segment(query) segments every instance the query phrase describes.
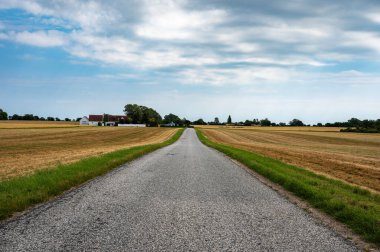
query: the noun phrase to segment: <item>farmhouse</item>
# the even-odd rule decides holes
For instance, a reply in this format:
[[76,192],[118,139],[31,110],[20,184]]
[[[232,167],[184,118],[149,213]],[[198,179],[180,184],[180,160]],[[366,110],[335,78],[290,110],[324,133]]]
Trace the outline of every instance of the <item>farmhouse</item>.
[[80,119],[79,123],[81,124],[79,125],[89,125],[89,120],[87,116],[84,116],[84,117]]
[[96,126],[100,123],[105,126],[115,126],[116,123],[119,123],[124,124],[126,119],[127,119],[127,116],[123,115],[112,115],[104,114],[102,115],[89,115],[89,117],[85,116],[80,120],[80,125],[91,125]]
[[175,123],[173,122],[169,122],[171,123],[164,124],[161,126],[168,127],[174,127],[179,126]]

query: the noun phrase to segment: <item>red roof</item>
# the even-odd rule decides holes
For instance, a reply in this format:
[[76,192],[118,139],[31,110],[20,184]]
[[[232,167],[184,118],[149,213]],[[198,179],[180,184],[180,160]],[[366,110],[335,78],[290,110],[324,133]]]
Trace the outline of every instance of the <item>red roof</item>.
[[103,115],[89,115],[89,121],[99,121],[97,122],[103,121]]
[[108,121],[120,121],[121,119],[125,119],[128,117],[124,115],[108,115]]
[[[122,119],[127,119],[127,116],[125,115],[108,115],[108,121],[120,121]],[[103,115],[89,115],[89,121],[96,121],[100,122],[103,121]]]

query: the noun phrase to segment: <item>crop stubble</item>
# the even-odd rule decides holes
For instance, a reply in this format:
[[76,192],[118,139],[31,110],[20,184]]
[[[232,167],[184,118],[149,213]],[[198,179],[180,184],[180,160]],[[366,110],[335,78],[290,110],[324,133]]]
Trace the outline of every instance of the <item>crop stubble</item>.
[[38,169],[54,167],[59,164],[65,164],[74,162],[87,157],[99,155],[111,152],[116,150],[138,146],[163,142],[171,137],[178,130],[171,128],[133,128],[111,127],[89,127],[57,128],[51,127],[39,128],[26,128],[0,129],[0,180],[2,180],[17,176],[29,174]]
[[338,132],[327,128],[316,128],[312,127],[300,128],[295,127],[291,129],[286,128],[270,127],[265,128],[255,127],[234,128],[218,127],[203,127],[202,130],[207,137],[211,140],[220,143],[251,151],[280,160],[287,163],[308,169],[320,174],[346,181],[353,184],[378,192],[380,191],[380,134],[371,134],[349,133]]

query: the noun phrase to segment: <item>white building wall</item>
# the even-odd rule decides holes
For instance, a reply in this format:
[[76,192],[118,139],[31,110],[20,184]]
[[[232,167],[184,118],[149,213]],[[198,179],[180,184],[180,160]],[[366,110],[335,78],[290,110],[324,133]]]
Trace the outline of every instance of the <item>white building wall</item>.
[[79,122],[80,125],[89,125],[89,121],[87,117],[83,117]]
[[144,124],[118,124],[119,127],[146,127],[146,125]]

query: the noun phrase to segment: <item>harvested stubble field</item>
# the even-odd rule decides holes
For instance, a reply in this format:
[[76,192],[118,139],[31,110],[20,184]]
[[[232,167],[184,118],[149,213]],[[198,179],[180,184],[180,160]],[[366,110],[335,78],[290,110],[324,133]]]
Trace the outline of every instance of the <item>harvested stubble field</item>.
[[51,128],[72,127],[79,127],[79,122],[75,122],[57,121],[21,121],[13,120],[7,121],[9,120],[3,120],[5,121],[0,121],[0,129],[4,129],[27,128]]
[[207,138],[213,141],[261,154],[267,156],[280,160],[286,163],[294,165],[308,169],[320,174],[335,178],[369,189],[376,192],[380,192],[380,134],[343,133],[337,128],[308,127],[209,127],[200,127]]
[[[133,128],[111,127],[74,127],[64,128],[47,127],[17,128],[18,124],[13,128],[0,128],[0,181],[13,177],[23,175],[30,174],[36,170],[54,167],[60,164],[65,164],[74,162],[89,157],[103,154],[122,149],[138,146],[163,142],[173,136],[177,129],[169,128]],[[7,126],[12,125],[8,123]]]

